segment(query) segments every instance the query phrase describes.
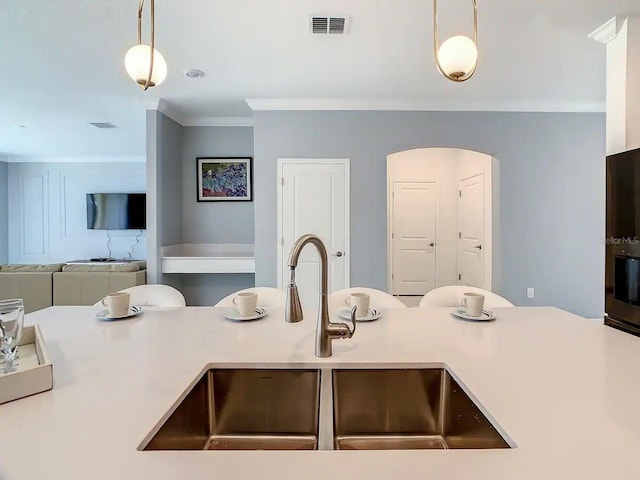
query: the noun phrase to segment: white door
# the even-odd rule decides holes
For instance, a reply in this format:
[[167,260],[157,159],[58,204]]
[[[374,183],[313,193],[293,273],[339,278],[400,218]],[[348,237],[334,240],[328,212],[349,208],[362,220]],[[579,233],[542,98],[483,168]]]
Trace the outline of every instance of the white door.
[[[280,242],[279,251],[279,287],[287,287],[289,276],[288,257],[293,245],[300,236],[311,233],[319,236],[325,244],[329,257],[329,293],[349,287],[349,160],[279,160],[280,182],[279,196],[281,212],[279,219]],[[296,271],[296,279],[303,307],[317,308],[318,302],[320,264],[318,253],[313,245],[307,245],[301,254]]]
[[419,182],[414,183],[394,182],[392,193],[392,293],[396,295],[423,295],[436,287],[436,214],[438,194],[438,184],[434,182]]
[[484,272],[484,261],[483,248],[485,248],[484,241],[485,210],[484,205],[484,174],[482,173],[460,181],[459,212],[459,229],[458,254],[459,280],[460,284],[483,288]]

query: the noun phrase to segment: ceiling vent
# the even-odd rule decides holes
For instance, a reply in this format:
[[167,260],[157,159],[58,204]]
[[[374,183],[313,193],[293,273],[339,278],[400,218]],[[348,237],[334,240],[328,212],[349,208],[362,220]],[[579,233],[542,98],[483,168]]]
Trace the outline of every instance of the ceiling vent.
[[310,32],[313,34],[330,34],[343,35],[348,33],[349,21],[349,17],[344,15],[311,15],[309,18],[309,22]]
[[109,122],[90,122],[90,125],[100,129],[113,129],[118,128],[117,126]]

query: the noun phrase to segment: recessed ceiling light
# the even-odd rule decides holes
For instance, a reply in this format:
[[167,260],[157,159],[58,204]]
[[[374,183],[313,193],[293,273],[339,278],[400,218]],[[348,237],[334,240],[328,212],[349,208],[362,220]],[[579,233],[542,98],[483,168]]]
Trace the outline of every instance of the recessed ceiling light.
[[184,70],[183,73],[186,77],[194,79],[197,78],[201,78],[205,75],[203,71],[196,69],[187,69],[189,70]]

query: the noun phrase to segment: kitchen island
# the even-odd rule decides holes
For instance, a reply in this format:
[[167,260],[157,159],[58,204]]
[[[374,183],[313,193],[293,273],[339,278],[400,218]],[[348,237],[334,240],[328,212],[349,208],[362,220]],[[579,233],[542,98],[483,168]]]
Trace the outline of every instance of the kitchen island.
[[[146,309],[140,317],[120,322],[101,322],[93,318],[93,307],[54,307],[28,315],[26,324],[39,323],[54,363],[54,390],[0,406],[0,476],[3,480],[222,479],[422,479],[537,479],[588,480],[640,478],[640,339],[554,308],[496,308],[497,322],[471,323],[454,319],[450,309],[387,309],[379,321],[359,324],[353,339],[333,341],[333,357],[322,360],[314,356],[315,315],[308,311],[300,324],[285,324],[282,310],[272,309],[263,321],[236,324],[223,319],[224,309],[197,306],[180,309]],[[321,368],[445,366],[455,373],[517,448],[490,450],[318,451],[138,451],[139,445],[185,390],[208,366]]]

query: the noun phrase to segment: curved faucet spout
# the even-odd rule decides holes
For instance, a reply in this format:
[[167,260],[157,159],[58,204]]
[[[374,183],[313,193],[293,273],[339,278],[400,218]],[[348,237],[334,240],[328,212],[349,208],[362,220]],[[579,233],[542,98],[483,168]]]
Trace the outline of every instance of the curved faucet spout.
[[297,267],[299,257],[304,247],[308,244],[313,244],[316,248],[322,262],[326,262],[328,257],[326,248],[323,242],[317,235],[311,234],[307,234],[300,237],[293,246],[289,256],[288,265],[293,268]]
[[335,338],[351,338],[355,331],[355,309],[353,309],[351,317],[353,324],[353,329],[342,323],[333,323],[329,320],[327,291],[328,287],[328,257],[325,245],[317,235],[307,234],[298,239],[291,250],[288,262],[290,269],[290,280],[287,290],[285,310],[285,320],[289,323],[295,323],[303,320],[303,315],[297,287],[295,280],[295,270],[297,266],[300,254],[306,245],[313,244],[316,248],[320,258],[320,286],[318,310],[318,319],[316,333],[316,356],[324,358],[332,355],[331,341]]

